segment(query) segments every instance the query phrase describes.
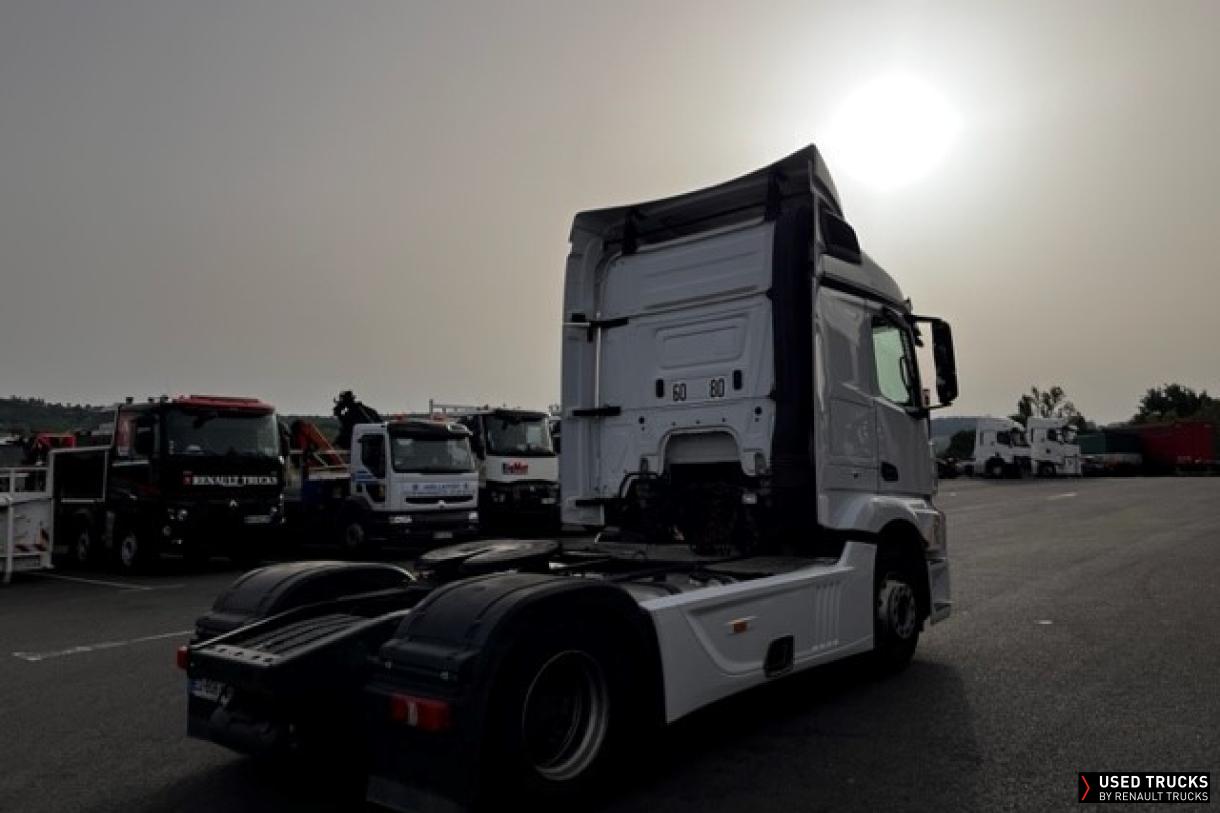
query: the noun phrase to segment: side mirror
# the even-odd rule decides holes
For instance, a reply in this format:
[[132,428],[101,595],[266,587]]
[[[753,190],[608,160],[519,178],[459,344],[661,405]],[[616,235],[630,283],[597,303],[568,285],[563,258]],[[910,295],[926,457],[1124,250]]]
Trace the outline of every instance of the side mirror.
[[931,322],[937,393],[940,405],[946,406],[952,403],[959,395],[954,348],[951,327],[947,322],[934,318]]
[[853,228],[848,222],[832,212],[823,208],[821,212],[821,230],[826,253],[830,256],[857,265],[862,262],[862,256],[857,236]]

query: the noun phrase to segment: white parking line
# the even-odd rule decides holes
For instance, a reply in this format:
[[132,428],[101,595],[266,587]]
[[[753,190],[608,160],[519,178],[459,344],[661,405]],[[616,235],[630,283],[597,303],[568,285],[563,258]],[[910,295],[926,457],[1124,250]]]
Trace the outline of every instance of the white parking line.
[[126,640],[101,642],[93,644],[75,646],[60,650],[41,652],[12,652],[11,655],[29,662],[37,662],[72,655],[83,654],[125,646],[134,644],[191,635],[195,630],[183,630],[144,636]]
[[1049,500],[1056,500],[1076,497],[1078,492],[1068,492],[1061,494],[1048,496],[1046,499]]
[[31,574],[38,577],[107,587],[123,590],[134,591],[150,591],[163,589],[182,588],[184,584],[153,585],[145,585],[69,576],[42,572],[36,572]]

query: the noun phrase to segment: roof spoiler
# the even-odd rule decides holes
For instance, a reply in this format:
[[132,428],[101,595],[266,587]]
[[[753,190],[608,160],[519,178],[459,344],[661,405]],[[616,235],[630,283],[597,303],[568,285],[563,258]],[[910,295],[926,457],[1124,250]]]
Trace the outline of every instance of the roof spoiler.
[[732,180],[705,189],[644,203],[589,211],[578,214],[573,223],[572,243],[576,243],[576,232],[591,232],[599,236],[605,244],[619,244],[624,254],[633,254],[640,244],[663,242],[757,218],[774,219],[788,200],[817,196],[825,200],[836,213],[842,215],[837,191],[829,172],[816,147],[811,144],[778,161]]

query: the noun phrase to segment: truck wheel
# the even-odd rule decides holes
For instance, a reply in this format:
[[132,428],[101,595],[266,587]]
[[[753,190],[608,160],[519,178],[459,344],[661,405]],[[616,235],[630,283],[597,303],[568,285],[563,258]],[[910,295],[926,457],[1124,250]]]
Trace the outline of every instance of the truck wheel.
[[82,568],[90,567],[95,562],[97,551],[94,535],[90,526],[87,522],[80,522],[76,525],[70,551],[70,561],[74,566]]
[[488,765],[493,774],[490,792],[504,791],[540,802],[568,800],[589,790],[599,779],[630,727],[629,681],[621,666],[627,659],[615,656],[614,633],[567,627],[536,630],[508,662],[498,684],[503,688],[494,702],[491,721],[494,755]]
[[1004,464],[1000,461],[994,460],[987,462],[985,470],[985,476],[994,479],[999,479],[1003,477],[1005,473]]
[[367,547],[367,535],[363,526],[359,521],[353,520],[345,524],[341,541],[342,549],[349,555],[356,556],[364,552]]
[[877,669],[884,673],[899,672],[908,665],[917,647],[922,624],[913,567],[908,558],[895,551],[882,548],[878,553],[875,581],[874,647],[873,658]]
[[141,534],[130,528],[125,530],[119,535],[115,549],[116,562],[122,572],[137,572],[145,567],[150,557],[150,553]]

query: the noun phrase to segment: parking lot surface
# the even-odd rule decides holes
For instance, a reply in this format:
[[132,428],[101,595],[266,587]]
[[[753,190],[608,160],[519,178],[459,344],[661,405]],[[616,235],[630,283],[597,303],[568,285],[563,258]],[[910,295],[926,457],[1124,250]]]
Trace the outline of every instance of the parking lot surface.
[[[1220,599],[1220,477],[1006,482],[944,481],[938,501],[948,516],[955,607],[950,619],[927,632],[910,669],[895,678],[871,679],[849,666],[833,666],[780,682],[697,713],[668,731],[650,764],[614,783],[613,792],[592,804],[605,811],[940,810],[1038,810],[1073,807],[1078,771],[1220,771]],[[185,687],[173,653],[217,593],[237,574],[217,564],[205,574],[170,567],[159,575],[130,579],[99,572],[26,575],[0,590],[0,809],[63,811],[333,810],[359,807],[362,790],[323,771],[266,766],[184,736]]]

